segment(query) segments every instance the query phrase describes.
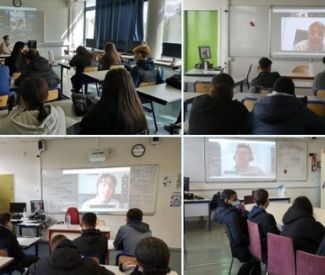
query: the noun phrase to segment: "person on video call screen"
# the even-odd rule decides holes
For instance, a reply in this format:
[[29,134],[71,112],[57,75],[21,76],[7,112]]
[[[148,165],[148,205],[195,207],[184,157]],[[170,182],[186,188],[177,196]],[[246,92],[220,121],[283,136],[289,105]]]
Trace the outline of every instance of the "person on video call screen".
[[309,26],[308,33],[308,39],[299,42],[294,45],[294,49],[297,51],[312,52],[325,52],[324,38],[325,34],[325,28],[324,24],[318,21],[316,21]]
[[120,207],[120,203],[117,199],[113,198],[114,193],[115,195],[115,190],[117,182],[116,177],[110,174],[103,174],[98,178],[97,183],[97,188],[96,186],[97,191],[95,197],[84,202],[82,206],[82,210],[84,210],[98,207],[103,208],[100,206],[105,206],[104,208],[118,209]]

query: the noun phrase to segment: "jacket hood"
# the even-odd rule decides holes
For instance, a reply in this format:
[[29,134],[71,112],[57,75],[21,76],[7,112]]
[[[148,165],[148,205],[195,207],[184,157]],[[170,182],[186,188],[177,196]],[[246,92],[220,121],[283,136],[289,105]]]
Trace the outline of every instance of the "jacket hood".
[[237,209],[231,205],[225,203],[224,200],[220,200],[218,204],[218,206],[216,210],[215,218],[216,222],[220,224],[225,223],[226,217],[229,213],[233,212],[237,212]]
[[146,71],[150,71],[155,69],[155,66],[153,61],[149,59],[144,59],[146,60],[138,60],[137,62],[137,66],[142,69]]
[[80,253],[75,245],[70,240],[66,239],[65,239],[61,241],[61,242],[57,247],[52,253],[48,259],[48,264],[53,267],[57,269],[70,270],[72,270],[81,265],[82,261],[82,259]]
[[32,60],[28,66],[30,69],[36,72],[38,72],[36,71],[42,72],[50,70],[50,68],[49,61],[43,57],[39,56],[37,56]]
[[128,223],[129,226],[135,230],[140,233],[146,233],[151,232],[151,231],[148,224],[146,223],[134,221],[132,221]]
[[301,218],[305,218],[314,219],[311,215],[304,210],[299,207],[295,205],[294,205],[290,207],[283,217],[283,222],[284,224],[288,224],[292,223]]
[[266,212],[265,209],[262,208],[256,205],[251,209],[251,210],[248,215],[248,219],[251,219],[255,217],[264,212]]
[[102,235],[101,231],[97,229],[87,229],[82,231],[83,243],[84,241],[86,246],[86,244],[90,244],[94,242],[100,242]]
[[292,118],[299,114],[304,107],[303,103],[298,99],[292,96],[276,95],[266,96],[260,99],[256,102],[254,107],[253,114],[259,117],[260,120],[266,123],[271,124],[277,124],[284,121]]

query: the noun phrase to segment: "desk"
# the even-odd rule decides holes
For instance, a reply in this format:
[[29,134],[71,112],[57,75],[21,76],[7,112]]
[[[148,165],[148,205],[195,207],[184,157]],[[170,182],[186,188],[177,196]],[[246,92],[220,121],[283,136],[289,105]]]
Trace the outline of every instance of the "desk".
[[210,69],[209,70],[199,69],[194,68],[192,69],[191,69],[184,74],[186,76],[204,77],[212,77],[216,75],[221,73],[221,71],[220,70],[216,70]]
[[100,70],[102,71],[97,71],[84,73],[84,75],[85,75],[93,79],[98,82],[103,82],[107,73],[110,70]]
[[41,236],[40,232],[40,228],[42,225],[41,223],[37,222],[24,221],[22,222],[14,224],[18,227],[19,232],[19,236],[20,236],[24,235],[22,233],[22,229],[25,228],[35,228],[36,230],[36,237],[37,237]]
[[38,256],[38,243],[41,238],[39,237],[34,237],[30,238],[26,237],[17,237],[18,242],[20,246],[24,249],[26,249],[30,248],[30,247],[35,245],[35,255]]
[[[282,203],[280,202],[287,202],[289,205],[291,201],[291,197],[269,197],[269,201],[272,202],[276,203],[278,202]],[[242,202],[244,202],[244,198],[240,198],[238,199]]]
[[2,257],[1,255],[0,260],[0,270],[2,269],[14,260],[14,258],[8,257]]
[[192,199],[194,200],[184,200],[184,218],[194,217],[198,217],[207,216],[208,218],[208,228],[210,232],[211,230],[211,223],[210,219],[211,217],[210,200],[208,199],[200,199],[202,200],[196,199]]
[[[120,271],[118,266],[112,265],[103,265],[103,267],[104,267],[108,270],[114,273],[116,274],[114,275],[126,275],[131,273],[131,271],[122,272]],[[173,271],[172,271],[166,274],[170,275],[177,275],[177,272]]]
[[310,74],[300,73],[296,73],[291,72],[287,73],[280,74],[282,75],[292,79],[293,80],[312,80],[316,77],[314,75]]

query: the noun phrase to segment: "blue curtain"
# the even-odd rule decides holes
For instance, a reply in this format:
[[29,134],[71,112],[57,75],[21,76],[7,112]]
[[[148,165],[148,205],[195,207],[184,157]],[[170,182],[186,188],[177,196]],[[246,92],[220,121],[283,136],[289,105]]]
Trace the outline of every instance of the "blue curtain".
[[115,43],[117,48],[121,51],[126,51],[129,47],[131,41],[142,41],[144,40],[143,12],[144,0],[97,0],[96,6],[95,32],[94,36],[97,48],[102,48],[106,42],[110,41]]

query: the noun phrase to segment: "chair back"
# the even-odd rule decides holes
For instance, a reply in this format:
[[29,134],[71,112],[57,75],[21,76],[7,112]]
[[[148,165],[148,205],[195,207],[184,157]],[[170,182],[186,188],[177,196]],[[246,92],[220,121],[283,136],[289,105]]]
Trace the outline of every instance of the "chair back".
[[196,81],[194,84],[194,92],[201,93],[208,93],[210,92],[212,88],[212,84],[209,82]]
[[242,102],[249,112],[252,112],[257,99],[258,98],[246,97],[242,100]]
[[7,251],[8,250],[4,248],[0,248],[0,257],[8,257],[9,256]]
[[0,110],[2,109],[6,109],[8,106],[8,100],[9,96],[7,95],[3,95],[1,96],[0,97]]
[[252,70],[253,64],[251,64],[248,69],[247,75],[246,76],[246,80],[248,84],[249,82],[249,77]]
[[248,220],[247,221],[248,230],[249,240],[249,250],[253,256],[257,259],[262,262],[263,261],[262,252],[262,248],[260,235],[259,228],[258,224],[255,223]]
[[294,73],[299,73],[308,75],[310,72],[309,67],[306,65],[299,65],[295,67],[294,67],[292,71]]
[[253,195],[245,195],[244,198],[244,204],[253,204],[255,202],[254,199]]
[[324,274],[325,268],[325,257],[308,253],[301,251],[298,250],[296,254],[297,275],[305,275],[307,274],[320,275]]
[[325,89],[318,89],[317,91],[316,89],[315,95],[321,97],[325,97]]
[[121,253],[120,253],[116,255],[116,265],[118,265],[126,263],[126,262],[131,263],[137,265],[137,261],[135,256],[127,254]]
[[78,208],[73,207],[69,207],[67,210],[66,214],[65,215],[65,221],[68,214],[70,214],[71,220],[71,224],[80,224],[79,213],[79,212]]
[[319,101],[308,101],[307,106],[307,108],[314,112],[315,113],[320,116],[325,116],[325,102]]
[[83,71],[85,73],[89,72],[93,72],[98,71],[98,66],[87,66],[89,67],[85,67]]
[[296,275],[295,256],[293,242],[291,238],[270,233],[267,233],[268,263],[267,270],[270,275]]
[[59,99],[59,90],[57,89],[52,90],[48,91],[48,96],[45,102],[49,102],[54,101]]

